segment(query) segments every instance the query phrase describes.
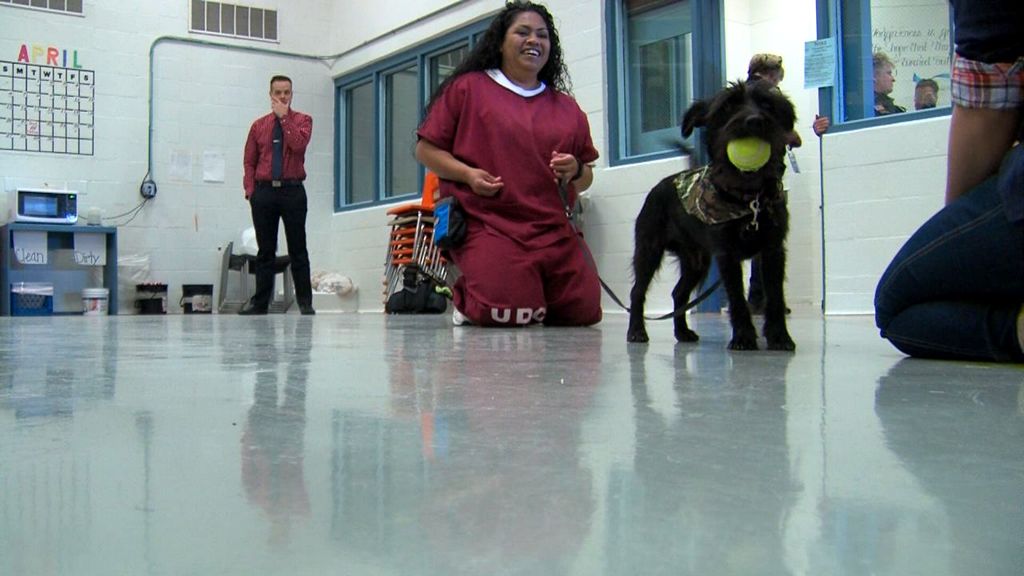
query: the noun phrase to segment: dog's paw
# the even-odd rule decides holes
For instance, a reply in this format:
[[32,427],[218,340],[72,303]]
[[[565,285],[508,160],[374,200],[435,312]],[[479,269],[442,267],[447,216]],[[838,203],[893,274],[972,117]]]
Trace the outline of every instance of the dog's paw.
[[681,329],[677,328],[674,332],[675,337],[678,342],[695,342],[699,341],[699,337],[697,333],[687,328]]
[[640,329],[636,330],[630,330],[627,334],[627,342],[640,343],[645,343],[649,342],[649,338],[647,333],[645,329]]
[[779,351],[795,351],[796,346],[787,329],[785,323],[781,322],[777,323],[766,323],[764,333],[767,343],[767,349]]
[[752,337],[748,335],[734,335],[728,346],[729,350],[744,351],[754,351],[759,349],[756,337]]
[[767,345],[767,350],[782,351],[795,351],[796,346],[792,339],[787,334],[782,337],[778,337],[768,340]]

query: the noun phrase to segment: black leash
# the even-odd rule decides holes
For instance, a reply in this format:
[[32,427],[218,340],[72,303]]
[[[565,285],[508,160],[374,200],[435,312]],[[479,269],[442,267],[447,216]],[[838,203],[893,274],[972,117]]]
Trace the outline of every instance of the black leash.
[[[700,294],[696,298],[685,305],[672,311],[657,317],[644,316],[645,320],[658,321],[681,316],[711,296],[721,283],[721,279],[718,279],[709,287]],[[581,241],[580,248],[584,253],[588,262],[597,274],[601,286],[608,296],[625,311],[631,312],[630,308],[626,306],[601,277],[592,254],[585,248]],[[560,180],[558,189],[569,225],[578,239],[580,234],[575,222],[575,211],[569,207],[566,188],[566,183]]]

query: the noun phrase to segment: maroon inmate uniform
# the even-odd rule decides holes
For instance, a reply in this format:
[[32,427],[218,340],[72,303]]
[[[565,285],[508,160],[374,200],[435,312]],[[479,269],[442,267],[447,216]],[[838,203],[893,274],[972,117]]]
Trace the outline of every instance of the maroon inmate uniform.
[[[454,305],[475,325],[520,325],[538,322],[554,325],[591,325],[601,321],[600,286],[596,270],[588,261],[582,236],[576,237],[568,222],[550,162],[552,152],[571,153],[582,163],[591,163],[599,157],[591,139],[587,117],[572,98],[549,87],[533,97],[524,97],[502,86],[484,72],[470,72],[455,79],[437,99],[417,135],[470,166],[502,178],[504,186],[493,198],[477,195],[465,184],[441,179],[440,196],[455,196],[467,215],[467,234],[465,243],[450,254],[462,273],[454,287]],[[569,202],[574,205],[577,194],[574,185],[568,185]]]

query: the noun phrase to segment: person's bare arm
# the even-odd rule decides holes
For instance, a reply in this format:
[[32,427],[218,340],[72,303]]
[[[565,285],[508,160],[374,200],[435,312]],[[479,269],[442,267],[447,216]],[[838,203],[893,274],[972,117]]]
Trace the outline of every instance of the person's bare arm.
[[472,167],[454,157],[451,153],[440,148],[425,140],[421,139],[417,142],[415,153],[416,159],[442,179],[463,183],[469,186],[478,195],[490,197],[498,193],[504,185],[500,176],[494,176],[484,170]]
[[1003,157],[1013,144],[1017,135],[1017,127],[1020,120],[1020,112],[1016,110],[1004,110],[965,108],[954,104],[951,118],[948,148],[947,181],[945,203],[949,204],[982,182],[998,170]]

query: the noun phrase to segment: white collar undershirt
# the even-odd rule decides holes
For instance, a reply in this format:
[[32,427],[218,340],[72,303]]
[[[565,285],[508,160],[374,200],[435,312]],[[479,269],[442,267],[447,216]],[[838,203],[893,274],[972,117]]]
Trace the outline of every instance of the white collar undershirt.
[[523,97],[532,97],[538,95],[546,89],[545,83],[541,82],[537,88],[531,89],[525,89],[515,84],[510,80],[506,76],[500,69],[489,69],[485,71],[493,80],[501,86]]

